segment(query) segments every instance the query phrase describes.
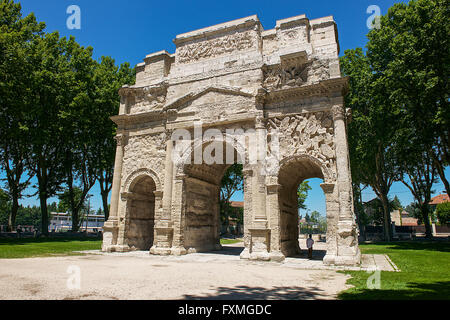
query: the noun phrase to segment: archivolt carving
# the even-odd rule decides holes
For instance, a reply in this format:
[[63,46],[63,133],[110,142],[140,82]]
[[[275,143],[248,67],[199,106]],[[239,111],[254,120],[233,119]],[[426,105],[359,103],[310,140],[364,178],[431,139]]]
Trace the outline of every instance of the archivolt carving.
[[320,112],[301,115],[288,116],[283,118],[273,118],[268,120],[268,132],[271,137],[278,136],[281,159],[296,155],[308,155],[320,161],[327,169],[330,173],[329,178],[334,179],[336,175],[335,170],[335,146],[333,137],[334,133],[332,116],[330,112]]
[[[214,139],[206,140],[202,138],[193,141],[188,145],[184,149],[179,156],[178,160],[175,164],[177,174],[182,174],[184,170],[185,165],[190,163],[191,156],[194,149],[199,148],[205,144],[209,142],[218,141]],[[223,140],[226,144],[231,146],[237,151],[238,155],[244,164],[248,161],[245,145],[242,144],[235,136],[222,132]],[[223,151],[224,152],[223,159],[224,163],[226,160],[226,154],[227,148],[225,145]]]
[[254,43],[251,31],[237,33],[218,38],[212,40],[188,44],[181,47],[177,50],[177,58],[179,63],[183,63],[187,62],[196,61],[203,58],[213,57],[238,50],[244,50],[253,47]]
[[126,180],[123,188],[124,192],[130,192],[131,188],[138,182],[139,178],[143,176],[147,176],[151,177],[154,182],[156,186],[156,191],[161,191],[162,186],[161,185],[160,180],[157,173],[151,169],[147,168],[142,168],[137,170],[129,176]]

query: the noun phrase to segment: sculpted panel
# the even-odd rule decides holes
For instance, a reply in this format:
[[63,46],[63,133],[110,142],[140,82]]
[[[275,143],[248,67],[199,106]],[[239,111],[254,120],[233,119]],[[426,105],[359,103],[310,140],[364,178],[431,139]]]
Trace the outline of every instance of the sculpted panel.
[[134,95],[134,99],[133,103],[129,106],[129,113],[134,114],[152,111],[162,108],[166,100],[167,88],[162,87],[160,88],[144,88],[135,91]]
[[151,168],[157,175],[162,184],[164,180],[165,143],[166,141],[166,134],[164,133],[154,135],[147,135],[130,137],[124,151],[122,179],[123,183],[128,180],[129,176],[138,170],[144,168]]
[[335,168],[335,155],[334,133],[332,116],[330,112],[318,112],[299,115],[287,116],[283,118],[280,117],[269,119],[268,124],[268,132],[272,135],[278,133],[280,154],[285,158],[295,155],[309,155],[319,160],[326,166],[332,177],[336,177]]
[[303,64],[297,64],[265,66],[263,69],[264,77],[263,87],[268,90],[287,89],[294,87],[299,87],[305,85],[310,85],[330,78],[329,69],[329,64],[328,60],[313,59]]
[[243,50],[253,47],[255,39],[254,38],[251,31],[236,33],[217,38],[209,41],[196,42],[182,46],[177,51],[177,59],[178,63],[182,63],[193,62],[205,58],[209,58],[236,51]]

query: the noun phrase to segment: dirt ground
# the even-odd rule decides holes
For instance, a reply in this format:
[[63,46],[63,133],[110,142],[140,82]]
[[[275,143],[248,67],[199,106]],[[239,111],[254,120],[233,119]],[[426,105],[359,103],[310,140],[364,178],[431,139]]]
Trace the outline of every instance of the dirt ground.
[[238,254],[239,248],[230,246],[221,254],[216,253],[206,254],[196,254],[179,257],[168,257],[152,256],[145,252],[136,252],[129,254],[90,254],[83,256],[74,256],[0,260],[0,299],[149,299],[153,300],[178,299],[335,299],[338,292],[349,288],[345,284],[348,276],[329,270],[304,270],[270,262],[255,262],[240,260]]

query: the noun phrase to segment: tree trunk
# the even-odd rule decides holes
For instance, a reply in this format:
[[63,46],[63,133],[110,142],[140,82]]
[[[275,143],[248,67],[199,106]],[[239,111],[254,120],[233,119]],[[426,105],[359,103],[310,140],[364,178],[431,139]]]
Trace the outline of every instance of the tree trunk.
[[41,224],[41,231],[44,235],[48,236],[48,227],[49,223],[48,218],[47,197],[46,192],[45,191],[39,193],[40,202],[41,210],[41,215],[42,219]]
[[105,219],[105,221],[107,221],[109,217],[108,197],[109,193],[108,191],[101,190],[101,194],[104,211]]
[[385,241],[390,242],[392,239],[392,229],[391,225],[390,208],[388,199],[387,195],[383,194],[380,195],[383,207],[384,221],[384,229]]
[[16,218],[19,206],[18,201],[18,199],[17,195],[13,195],[11,212],[10,213],[8,220],[8,231],[10,232],[15,231],[16,227],[15,225],[16,223]]
[[105,221],[107,221],[109,217],[109,213],[110,213],[108,205],[108,196],[112,186],[109,184],[107,175],[105,172],[105,177],[103,177],[103,173],[102,171],[98,177],[103,206],[104,213],[105,217]]
[[431,239],[432,237],[432,227],[430,221],[429,212],[429,208],[428,203],[425,203],[425,204],[421,206],[421,211],[425,227],[425,236],[427,239]]

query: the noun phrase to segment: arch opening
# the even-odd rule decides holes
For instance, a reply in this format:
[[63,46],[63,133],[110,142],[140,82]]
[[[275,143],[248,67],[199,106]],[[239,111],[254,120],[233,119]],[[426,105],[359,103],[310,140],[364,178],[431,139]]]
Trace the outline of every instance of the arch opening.
[[148,250],[152,247],[154,240],[155,208],[155,199],[156,183],[150,176],[145,175],[135,179],[130,187],[127,202],[128,210],[126,220],[125,236],[126,242],[130,248],[134,248],[137,250]]
[[[220,243],[222,226],[220,214],[220,199],[221,183],[224,176],[227,171],[233,164],[240,163],[242,158],[238,151],[232,146],[224,142],[206,142],[201,147],[203,153],[206,149],[208,154],[214,144],[222,144],[220,148],[215,148],[211,154],[214,158],[216,156],[215,151],[224,152],[223,157],[217,157],[217,159],[224,158],[224,163],[215,163],[208,164],[204,162],[200,164],[194,164],[194,151],[191,155],[191,160],[190,164],[185,164],[183,170],[185,177],[185,201],[184,246],[188,252],[203,252],[216,251],[224,249]],[[222,253],[238,255],[244,249],[237,246],[228,248],[220,253]],[[233,155],[227,154],[230,150],[232,151]]]
[[[281,165],[278,177],[278,182],[280,186],[279,195],[280,221],[280,230],[281,252],[287,257],[302,257],[307,252],[301,250],[306,250],[306,239],[300,239],[301,232],[299,207],[300,207],[298,192],[299,186],[305,181],[312,179],[321,179],[322,184],[325,179],[322,169],[316,162],[311,159],[303,157],[304,158],[295,158]],[[316,256],[320,256],[321,260],[325,256],[325,252],[316,252]],[[319,236],[314,236],[315,243],[319,240]],[[306,211],[302,212],[305,217]],[[308,235],[302,235],[303,238]],[[315,246],[318,247],[325,247],[323,246]]]

